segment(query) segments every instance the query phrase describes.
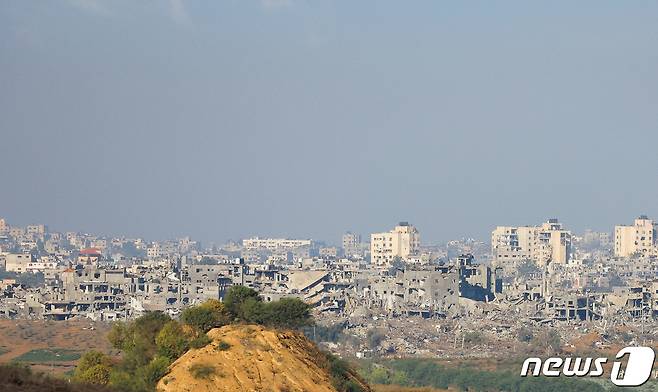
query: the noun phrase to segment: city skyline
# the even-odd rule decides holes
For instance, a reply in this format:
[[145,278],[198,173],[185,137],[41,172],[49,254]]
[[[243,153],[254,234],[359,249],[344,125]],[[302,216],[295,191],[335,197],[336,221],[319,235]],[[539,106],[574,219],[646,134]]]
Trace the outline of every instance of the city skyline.
[[[156,238],[143,235],[128,235],[122,232],[116,233],[92,232],[74,229],[69,230],[55,227],[45,222],[35,222],[23,223],[11,222],[4,216],[0,215],[0,222],[8,227],[22,228],[43,226],[48,232],[67,233],[74,233],[97,236],[101,238],[115,238],[140,239],[150,242],[156,242],[188,238],[192,240],[199,241],[205,246],[221,246],[234,242],[238,243],[246,241],[260,240],[264,241],[271,240],[312,241],[331,246],[341,247],[345,235],[355,235],[362,239],[363,244],[370,243],[370,237],[374,235],[381,235],[391,228],[391,233],[395,232],[401,226],[411,226],[421,234],[424,233],[415,226],[413,222],[403,221],[392,222],[389,226],[380,228],[374,231],[362,233],[351,230],[345,230],[337,235],[337,239],[333,238],[321,238],[302,235],[298,236],[290,236],[277,234],[265,235],[255,232],[242,237],[235,237],[229,238],[224,241],[204,241],[185,233],[176,237],[162,237]],[[542,220],[517,225],[504,223],[495,224],[484,238],[480,238],[469,235],[441,240],[426,239],[423,235],[417,245],[428,246],[442,245],[451,241],[472,240],[484,243],[490,242],[491,238],[501,229],[518,228],[538,228],[537,224],[557,224],[561,226],[565,223],[554,216]],[[590,233],[607,233],[611,238],[617,235],[617,230],[621,227],[631,228],[628,223],[633,220],[651,219],[645,214],[639,214],[632,218],[626,217],[625,221],[619,222],[609,228],[598,230],[589,227],[581,231],[574,230],[568,225],[563,229],[576,236]]]

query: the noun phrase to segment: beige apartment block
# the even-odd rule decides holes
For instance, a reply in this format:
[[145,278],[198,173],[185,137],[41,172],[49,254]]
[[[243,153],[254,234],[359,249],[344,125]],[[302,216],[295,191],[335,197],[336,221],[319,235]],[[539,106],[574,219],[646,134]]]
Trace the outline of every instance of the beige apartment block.
[[491,240],[493,258],[495,263],[499,265],[517,261],[531,260],[540,266],[545,266],[550,262],[565,264],[571,260],[571,246],[572,240],[571,232],[564,229],[557,219],[551,219],[539,226],[522,226],[518,227],[508,226],[499,226],[493,230]]
[[381,266],[388,265],[397,257],[405,259],[412,255],[417,254],[420,246],[420,236],[418,230],[407,222],[401,222],[392,230],[388,232],[376,233],[371,234],[371,240],[370,247],[372,263]]
[[6,271],[10,272],[14,272],[23,273],[28,271],[28,267],[35,261],[31,254],[5,254],[5,267]]
[[652,255],[656,249],[657,242],[656,235],[656,224],[650,219],[646,215],[642,215],[635,220],[633,225],[623,225],[615,226],[614,243],[614,253],[616,257],[627,257],[636,253],[646,255]]

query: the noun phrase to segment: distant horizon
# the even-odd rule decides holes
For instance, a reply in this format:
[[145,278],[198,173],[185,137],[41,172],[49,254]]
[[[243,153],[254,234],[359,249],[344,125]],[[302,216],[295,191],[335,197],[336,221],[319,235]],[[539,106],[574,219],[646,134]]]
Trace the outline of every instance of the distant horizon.
[[427,243],[469,237],[486,240],[496,225],[533,225],[555,216],[572,232],[606,231],[643,213],[658,219],[658,181],[653,173],[658,164],[658,3],[601,1],[532,3],[517,0],[501,3],[299,1],[246,0],[237,2],[96,0],[22,1],[2,3],[0,18],[0,204],[9,222],[48,222],[53,228],[151,238],[172,238],[188,235],[206,244],[251,236],[309,237],[337,243],[345,230],[365,234],[391,229],[400,219],[414,223]]
[[[306,236],[265,235],[255,234],[239,237],[229,238],[222,240],[214,240],[207,241],[188,234],[184,234],[175,236],[154,238],[146,235],[129,235],[118,233],[109,233],[90,231],[60,229],[45,222],[34,222],[22,224],[13,223],[5,216],[0,215],[0,219],[4,219],[8,225],[24,228],[29,225],[37,225],[42,224],[46,226],[50,232],[57,232],[61,233],[72,232],[114,238],[123,237],[129,239],[135,239],[139,238],[144,240],[157,242],[177,239],[187,237],[200,242],[204,245],[221,245],[229,243],[230,241],[237,242],[250,238],[258,237],[264,239],[268,238],[305,239],[322,242],[334,246],[341,246],[341,236],[351,231],[351,233],[361,235],[363,243],[369,242],[369,236],[373,233],[389,231],[402,221],[393,222],[390,227],[379,230],[366,233],[360,233],[353,230],[346,230],[339,234],[336,241],[325,238],[317,238]],[[421,241],[421,246],[431,246],[443,244],[452,241],[457,240],[470,239],[486,243],[490,242],[491,235],[484,238],[480,238],[473,236],[464,236],[447,239],[427,241],[423,235],[423,230],[417,226],[412,222],[408,222],[419,230]],[[634,219],[639,218],[647,214],[639,214],[631,219],[627,222],[621,222],[614,225],[609,230],[599,230],[592,228],[588,228],[578,231],[571,228],[558,218],[558,221],[568,230],[577,235],[581,235],[588,231],[597,232],[614,233],[614,226],[619,225],[630,225]],[[547,218],[539,222],[523,224],[499,224],[492,226],[491,231],[498,226],[537,226],[553,218]],[[650,215],[646,217],[653,219]]]

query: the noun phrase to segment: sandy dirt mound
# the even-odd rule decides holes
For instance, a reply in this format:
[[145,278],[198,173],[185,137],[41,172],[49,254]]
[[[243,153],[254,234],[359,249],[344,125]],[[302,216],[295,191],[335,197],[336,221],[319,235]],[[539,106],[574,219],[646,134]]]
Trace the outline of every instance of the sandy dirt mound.
[[227,326],[211,330],[208,334],[213,342],[204,348],[190,350],[171,365],[169,374],[162,378],[157,386],[157,391],[199,391],[266,391],[289,392],[295,391],[334,392],[328,373],[322,366],[322,355],[313,344],[302,335],[292,332],[284,332],[268,329],[261,326],[241,326]]

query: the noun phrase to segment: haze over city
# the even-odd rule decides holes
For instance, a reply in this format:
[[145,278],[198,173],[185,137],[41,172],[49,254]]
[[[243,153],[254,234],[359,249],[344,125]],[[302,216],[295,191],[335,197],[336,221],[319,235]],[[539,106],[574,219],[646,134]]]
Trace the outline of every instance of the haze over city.
[[518,2],[440,3],[305,1],[152,2],[71,0],[55,2],[5,2],[0,8],[0,215],[15,224],[46,223],[55,229],[164,238],[186,235],[215,242],[252,236],[307,237],[338,242],[344,230],[366,234],[390,229],[397,221],[410,221],[421,230],[425,244],[467,236],[488,240],[494,226],[535,224],[556,216],[575,232],[589,228],[605,231],[640,214],[658,216],[656,175],[658,136],[658,31],[656,3],[599,1],[534,3]]

